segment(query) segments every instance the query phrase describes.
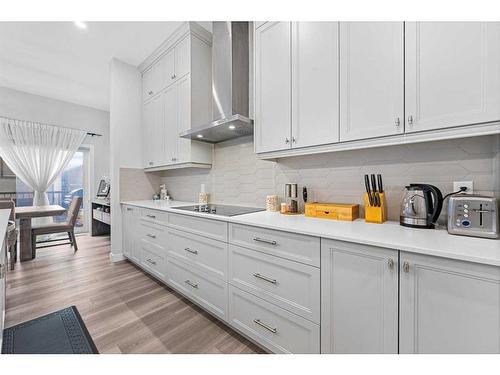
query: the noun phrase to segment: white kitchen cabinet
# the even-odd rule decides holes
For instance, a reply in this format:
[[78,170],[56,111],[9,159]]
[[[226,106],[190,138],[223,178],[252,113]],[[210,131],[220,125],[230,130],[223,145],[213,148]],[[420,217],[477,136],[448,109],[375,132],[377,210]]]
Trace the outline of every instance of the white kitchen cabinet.
[[255,149],[257,153],[291,148],[290,132],[291,127],[291,22],[269,22],[255,30]]
[[293,22],[292,27],[292,124],[291,143],[292,147],[304,147],[337,142],[339,137],[339,22]]
[[172,85],[166,89],[162,95],[164,114],[164,118],[162,132],[160,138],[164,140],[165,149],[164,152],[165,155],[164,164],[174,163],[177,155],[177,151],[178,137],[173,136],[179,132],[177,132],[178,116],[178,107],[177,103],[178,99],[178,92],[177,85]]
[[145,167],[160,165],[165,162],[165,152],[163,124],[164,116],[163,95],[158,95],[151,100],[144,104],[143,111],[143,126],[144,130],[143,147],[143,159]]
[[321,353],[398,353],[398,251],[330,240],[322,239],[321,264]]
[[[156,170],[186,167],[201,167],[206,168],[211,166],[213,145],[179,138],[179,132],[205,124],[211,121],[211,34],[195,23],[187,22],[180,27],[154,54],[149,57],[138,67],[143,74],[143,90],[145,97],[145,101],[143,105],[143,126],[144,169],[152,171]],[[154,110],[150,103],[160,101],[162,117],[157,125],[155,114],[160,113],[160,109]]]
[[417,132],[500,120],[500,22],[407,22],[405,31],[406,71],[406,132]]
[[400,252],[400,353],[500,353],[500,267],[477,264],[429,256]]
[[340,141],[349,141],[404,133],[404,114],[403,33],[404,27],[402,22],[340,22],[340,93],[341,99],[340,122]]
[[139,217],[140,209],[136,207],[128,206],[122,206],[122,231],[123,235],[122,240],[122,247],[123,255],[127,258],[132,260],[136,262],[140,261],[139,251],[137,242],[138,240],[139,234],[138,230],[139,226]]

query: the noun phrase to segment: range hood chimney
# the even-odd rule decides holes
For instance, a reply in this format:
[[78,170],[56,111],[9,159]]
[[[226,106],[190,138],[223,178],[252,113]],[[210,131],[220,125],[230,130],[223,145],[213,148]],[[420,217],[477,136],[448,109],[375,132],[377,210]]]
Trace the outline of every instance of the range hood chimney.
[[212,71],[212,89],[213,101],[212,105],[213,121],[207,124],[179,133],[180,137],[211,143],[216,143],[239,137],[253,134],[253,121],[249,117],[249,22],[213,22]]

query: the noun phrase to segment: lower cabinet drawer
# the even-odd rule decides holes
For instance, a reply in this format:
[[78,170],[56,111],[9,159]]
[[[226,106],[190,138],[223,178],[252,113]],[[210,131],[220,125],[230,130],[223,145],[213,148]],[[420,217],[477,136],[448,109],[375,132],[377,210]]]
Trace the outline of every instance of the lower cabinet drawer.
[[165,249],[159,245],[151,243],[141,238],[140,243],[140,263],[144,269],[157,277],[165,281],[165,272],[166,268],[165,259]]
[[236,246],[230,244],[229,261],[229,282],[233,285],[299,315],[316,323],[320,324],[320,269],[315,267],[295,262],[270,255]]
[[255,296],[230,285],[229,288],[229,323],[233,327],[257,342],[264,347],[275,353],[320,353],[320,326],[259,298]]
[[169,227],[215,239],[220,241],[227,242],[228,240],[228,222],[217,220],[209,218],[199,217],[181,214],[175,214],[171,213],[168,218],[169,222],[168,223]]
[[173,229],[168,229],[167,236],[168,240],[167,243],[168,255],[192,264],[204,271],[227,282],[227,270],[228,248],[227,243]]
[[163,246],[166,238],[167,228],[157,224],[155,224],[141,220],[138,230],[139,236],[144,239],[152,243],[158,244]]
[[172,258],[167,256],[167,283],[174,288],[185,295],[222,320],[227,321],[228,291],[226,282],[217,278],[210,276],[203,272],[197,270],[193,270],[189,264]]
[[143,220],[162,225],[167,225],[168,221],[168,213],[155,210],[148,209],[142,208],[141,211],[141,219]]

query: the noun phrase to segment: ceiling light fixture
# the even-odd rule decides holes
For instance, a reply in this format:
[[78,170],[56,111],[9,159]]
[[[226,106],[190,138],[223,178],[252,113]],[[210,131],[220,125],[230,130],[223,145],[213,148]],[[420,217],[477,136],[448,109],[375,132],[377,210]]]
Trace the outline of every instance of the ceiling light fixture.
[[203,135],[202,134],[198,134],[197,137],[198,138],[203,138]]
[[229,127],[228,128],[232,130],[236,129],[235,128],[235,125],[229,125]]
[[85,29],[87,28],[87,24],[85,22],[81,21],[74,21],[75,26],[81,29]]

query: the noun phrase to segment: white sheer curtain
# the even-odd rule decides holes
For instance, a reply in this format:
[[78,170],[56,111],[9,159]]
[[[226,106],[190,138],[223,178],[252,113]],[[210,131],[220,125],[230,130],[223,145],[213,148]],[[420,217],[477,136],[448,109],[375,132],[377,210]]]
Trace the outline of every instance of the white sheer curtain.
[[34,191],[33,206],[40,206],[49,205],[49,200],[46,192],[56,179],[62,172],[82,143],[86,135],[85,131],[32,122],[0,117],[0,155],[10,169],[29,187]]

